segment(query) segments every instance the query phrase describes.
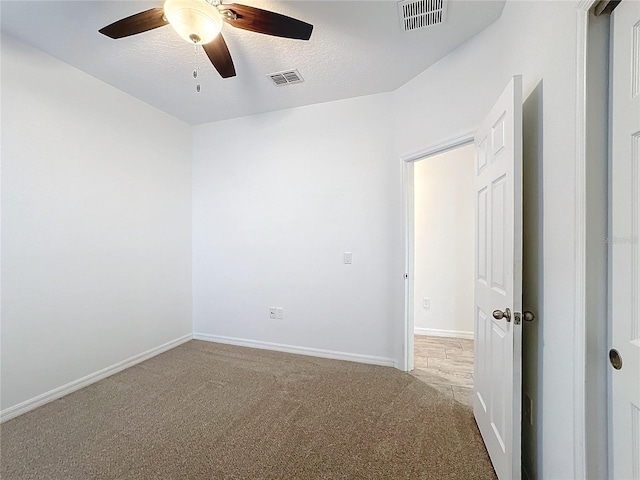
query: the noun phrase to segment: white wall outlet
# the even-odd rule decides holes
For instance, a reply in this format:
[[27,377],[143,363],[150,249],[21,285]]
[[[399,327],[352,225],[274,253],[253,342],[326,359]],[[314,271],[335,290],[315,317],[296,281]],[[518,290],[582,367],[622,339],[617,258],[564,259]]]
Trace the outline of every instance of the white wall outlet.
[[282,307],[277,307],[276,310],[276,318],[279,319],[283,319],[284,316],[283,309]]
[[430,309],[430,298],[424,297],[422,299],[422,304],[424,309]]
[[277,310],[276,307],[270,307],[269,310],[269,318],[272,319],[276,319],[277,314]]
[[352,252],[344,252],[343,256],[343,260],[344,264],[352,264]]

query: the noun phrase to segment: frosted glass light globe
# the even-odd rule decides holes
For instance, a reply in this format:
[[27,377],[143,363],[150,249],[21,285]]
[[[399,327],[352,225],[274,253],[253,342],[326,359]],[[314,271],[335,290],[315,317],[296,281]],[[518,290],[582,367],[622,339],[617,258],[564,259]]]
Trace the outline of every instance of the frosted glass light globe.
[[166,19],[179,35],[189,43],[202,44],[206,44],[213,40],[221,31],[223,22],[217,8],[208,3],[204,0],[165,0],[163,8]]

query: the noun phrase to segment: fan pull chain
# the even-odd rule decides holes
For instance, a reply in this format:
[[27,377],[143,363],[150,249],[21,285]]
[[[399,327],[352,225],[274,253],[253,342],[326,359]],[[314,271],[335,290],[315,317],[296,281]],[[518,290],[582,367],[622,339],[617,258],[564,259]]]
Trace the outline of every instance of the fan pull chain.
[[201,88],[200,84],[197,81],[199,70],[198,63],[197,46],[198,45],[194,44],[194,64],[193,77],[196,82],[196,92],[200,94]]

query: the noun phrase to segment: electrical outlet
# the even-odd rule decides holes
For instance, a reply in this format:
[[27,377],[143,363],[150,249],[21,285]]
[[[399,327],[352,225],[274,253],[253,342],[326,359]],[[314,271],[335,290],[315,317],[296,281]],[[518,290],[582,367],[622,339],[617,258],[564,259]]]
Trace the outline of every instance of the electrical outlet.
[[524,397],[523,414],[524,420],[529,422],[530,425],[533,425],[533,409],[532,400],[530,396],[526,393],[524,393]]
[[279,319],[283,319],[284,314],[283,312],[283,308],[281,307],[276,307],[276,318]]
[[277,311],[276,307],[270,307],[269,310],[269,318],[272,319],[276,319],[277,315]]
[[352,253],[350,252],[344,252],[343,256],[343,260],[344,264],[352,264]]
[[429,308],[430,310],[430,298],[424,297],[422,299],[423,308],[428,310]]

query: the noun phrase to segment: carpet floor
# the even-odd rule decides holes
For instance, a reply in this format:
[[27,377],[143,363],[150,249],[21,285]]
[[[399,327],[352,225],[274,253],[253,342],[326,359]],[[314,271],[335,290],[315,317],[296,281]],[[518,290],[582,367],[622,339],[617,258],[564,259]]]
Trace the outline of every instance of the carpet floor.
[[0,477],[5,480],[26,479],[438,479],[496,479],[470,408],[408,374],[389,368],[196,341],[192,341],[0,425]]

